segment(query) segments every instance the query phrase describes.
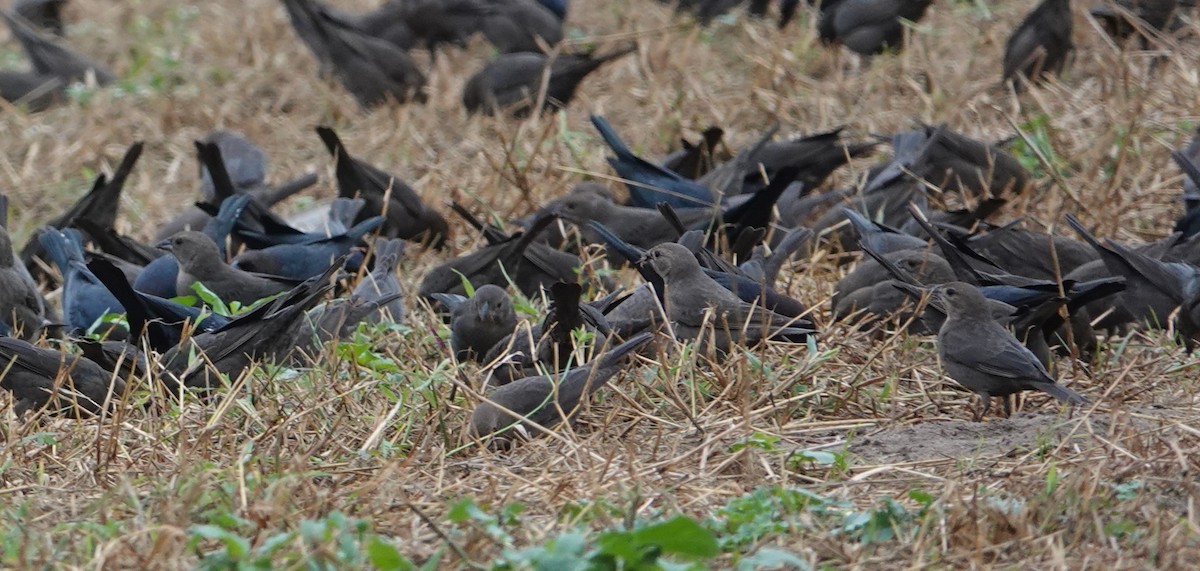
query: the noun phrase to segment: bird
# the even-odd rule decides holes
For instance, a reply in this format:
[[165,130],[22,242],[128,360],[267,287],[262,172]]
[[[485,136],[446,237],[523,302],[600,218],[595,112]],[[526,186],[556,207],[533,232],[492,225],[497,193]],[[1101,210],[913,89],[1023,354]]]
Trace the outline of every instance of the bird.
[[501,53],[541,52],[548,48],[553,48],[563,40],[562,19],[552,11],[535,0],[490,0],[480,23],[482,35]]
[[68,0],[15,0],[12,5],[12,10],[35,26],[58,36],[63,36],[65,32],[65,24],[62,12]]
[[752,345],[761,340],[774,339],[792,342],[803,342],[815,332],[804,319],[787,317],[755,304],[748,303],[706,274],[693,254],[687,248],[675,243],[665,243],[648,250],[641,263],[646,264],[663,279],[663,290],[658,293],[677,340],[699,339],[704,347],[710,339],[699,336],[711,335],[712,347],[718,354],[726,354],[733,343]]
[[626,145],[607,120],[600,115],[592,114],[591,120],[596,129],[616,156],[607,158],[609,163],[621,178],[625,180],[633,205],[649,209],[662,201],[673,208],[704,207],[712,207],[716,201],[713,191],[704,185],[687,179],[665,168],[639,157]]
[[1070,0],[1043,0],[1017,27],[1007,41],[1003,62],[1002,80],[1011,83],[1016,91],[1022,91],[1027,83],[1040,83],[1050,76],[1061,73],[1071,52],[1074,48],[1072,37],[1073,26]]
[[[360,299],[379,303],[385,297],[404,294],[396,275],[397,266],[405,251],[405,243],[398,239],[378,239],[373,243],[374,266],[360,281],[351,293],[351,299]],[[386,311],[386,317],[395,323],[403,323],[405,315],[405,307],[402,297],[382,304],[381,309]],[[377,312],[369,315],[366,319],[370,322],[379,322],[383,316]]]
[[[216,144],[235,192],[244,193],[259,189],[266,184],[267,159],[264,150],[240,132],[227,130],[217,130],[206,135],[200,141],[206,144]],[[201,193],[205,201],[219,203],[218,197],[211,174],[205,163],[201,160],[199,167],[201,186]]]
[[344,233],[306,243],[280,244],[261,249],[245,251],[234,258],[230,266],[244,271],[299,280],[307,279],[323,273],[332,261],[347,253],[352,248],[360,243],[367,234],[376,230],[384,223],[383,216],[376,216],[365,220]]
[[68,48],[56,39],[45,36],[34,29],[30,22],[23,17],[8,10],[0,10],[0,15],[6,22],[14,37],[19,41],[30,60],[34,72],[43,76],[55,77],[66,83],[87,82],[91,77],[99,87],[113,83],[117,78],[104,66]]
[[61,304],[65,322],[72,332],[81,334],[96,329],[118,333],[117,329],[109,327],[102,322],[107,314],[121,314],[126,312],[119,302],[86,266],[81,234],[76,230],[68,228],[62,231],[52,228],[45,228],[38,232],[37,238],[63,277]]
[[695,180],[710,171],[716,166],[718,158],[717,150],[725,131],[719,127],[713,126],[704,130],[699,141],[694,143],[684,138],[680,139],[681,145],[680,149],[669,154],[661,162],[661,166],[674,172],[685,178]]
[[467,80],[462,91],[462,104],[469,114],[501,115],[506,114],[519,118],[528,116],[536,110],[541,111],[562,109],[571,102],[581,82],[589,75],[604,65],[636,51],[636,45],[631,45],[601,54],[590,52],[549,55],[536,52],[502,53],[487,63]]
[[[8,335],[15,334],[23,339],[35,339],[47,322],[45,301],[37,287],[36,283],[24,265],[20,263],[14,252],[10,236],[5,226],[5,219],[0,219],[0,250],[0,321],[9,331]],[[3,217],[7,218],[6,212]]]
[[12,392],[15,401],[14,410],[19,418],[27,412],[45,409],[48,414],[73,418],[85,418],[113,410],[113,405],[123,399],[126,387],[123,379],[114,376],[89,359],[52,349],[38,347],[19,339],[2,337],[0,343],[0,387]]
[[917,22],[923,17],[932,0],[841,0],[832,2],[826,1],[821,2],[821,19],[818,27],[821,39],[826,43],[838,43],[863,56],[873,56],[889,50],[900,50],[903,46],[905,25],[902,21]]
[[186,231],[160,243],[159,247],[171,253],[178,262],[179,270],[176,286],[176,295],[186,295],[192,291],[193,284],[199,282],[224,302],[236,301],[244,305],[249,305],[261,299],[270,297],[291,289],[294,282],[270,276],[246,272],[232,267],[225,263],[216,244],[205,234],[193,231]]
[[479,287],[471,298],[450,294],[437,294],[432,297],[451,310],[451,347],[455,354],[455,358],[462,362],[470,360],[483,363],[488,352],[503,339],[512,333],[517,324],[517,318],[510,296],[503,288],[489,283]]
[[523,378],[497,388],[486,395],[485,399],[473,410],[469,422],[469,433],[474,438],[487,441],[492,449],[505,449],[513,443],[513,432],[533,438],[576,416],[586,397],[597,391],[623,370],[626,358],[654,338],[651,333],[641,333],[605,352],[591,362],[554,377],[540,375]]
[[951,282],[934,289],[946,310],[946,319],[938,331],[937,340],[939,357],[943,367],[949,376],[965,388],[979,395],[982,400],[982,407],[974,420],[981,420],[989,410],[991,397],[1002,397],[1006,417],[1011,414],[1010,396],[1021,391],[1036,390],[1073,405],[1086,403],[1087,399],[1075,392],[1058,384],[1034,354],[992,317],[987,300],[977,288],[964,282]]
[[1179,17],[1185,8],[1195,7],[1189,0],[1186,6],[1178,0],[1103,0],[1090,8],[1089,12],[1091,16],[1100,22],[1105,32],[1118,41],[1125,40],[1134,35],[1138,36],[1144,49],[1149,47],[1153,35],[1166,31],[1174,31],[1183,25]]
[[63,103],[67,100],[67,91],[68,83],[53,75],[46,75],[30,71],[0,70],[0,97],[14,106],[32,113],[41,112]]
[[428,98],[425,90],[426,78],[409,54],[389,41],[372,36],[336,17],[332,16],[313,0],[282,0],[290,18],[294,30],[316,58],[323,74],[332,75],[356,100],[363,109],[370,109],[394,101],[398,103],[414,102],[423,103]]
[[361,197],[367,202],[355,222],[360,223],[370,217],[384,215],[386,219],[380,231],[381,236],[388,238],[398,238],[427,243],[436,248],[441,248],[449,236],[449,228],[445,219],[437,212],[424,203],[415,190],[397,177],[351,155],[335,131],[328,126],[318,126],[316,132],[335,161],[335,174],[340,197],[349,198]]
[[[678,230],[656,210],[619,205],[596,193],[588,192],[572,192],[551,202],[543,208],[543,212],[553,212],[570,221],[580,224],[587,240],[593,243],[601,242],[600,238],[593,235],[586,223],[593,221],[601,224],[625,241],[642,248],[649,248],[661,243],[673,241],[679,236]],[[676,211],[687,228],[706,225],[719,214],[710,208],[686,208]]]

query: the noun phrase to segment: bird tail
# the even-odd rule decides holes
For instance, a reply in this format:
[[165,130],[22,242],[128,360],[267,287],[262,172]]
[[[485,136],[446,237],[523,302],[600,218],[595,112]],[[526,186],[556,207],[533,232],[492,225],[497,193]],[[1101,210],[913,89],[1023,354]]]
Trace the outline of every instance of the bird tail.
[[333,200],[329,208],[329,212],[328,216],[330,220],[339,222],[347,229],[352,227],[359,213],[365,205],[365,200],[358,198],[350,198],[340,197]]
[[225,240],[233,231],[239,218],[251,199],[249,195],[235,195],[227,198],[221,203],[219,211],[205,226],[205,234],[215,242],[223,252],[225,248]]
[[594,56],[590,58],[594,65],[591,69],[595,69],[602,65],[621,58],[636,51],[638,47],[637,44],[631,44],[606,53]]
[[652,339],[655,333],[649,332],[642,332],[632,337],[626,341],[614,347],[606,352],[599,358],[598,369],[605,369],[618,366],[628,354],[639,349]]
[[269,188],[253,191],[255,198],[265,205],[271,206],[296,194],[316,184],[318,179],[316,173],[309,173],[286,182],[274,188]]
[[355,244],[364,236],[374,231],[384,223],[385,219],[382,215],[368,218],[346,231],[346,237],[351,238]]
[[626,145],[607,120],[601,116],[593,114],[591,117],[591,121],[606,143],[619,158],[630,158],[634,157],[632,150]]
[[394,273],[399,260],[404,256],[406,245],[402,239],[379,239],[374,242],[375,256],[376,262],[373,270],[375,273],[386,274]]
[[238,194],[226,167],[219,147],[214,143],[208,143],[201,141],[195,141],[194,144],[201,162],[209,173],[213,183],[213,189],[216,196],[222,199]]
[[136,164],[142,153],[144,146],[143,141],[137,141],[128,148],[120,164],[119,164],[107,186],[110,190],[115,188],[114,193],[118,197],[126,180]]
[[1043,383],[1035,383],[1036,388],[1050,395],[1059,401],[1068,403],[1074,405],[1084,404],[1090,402],[1085,397],[1063,386],[1056,383]]

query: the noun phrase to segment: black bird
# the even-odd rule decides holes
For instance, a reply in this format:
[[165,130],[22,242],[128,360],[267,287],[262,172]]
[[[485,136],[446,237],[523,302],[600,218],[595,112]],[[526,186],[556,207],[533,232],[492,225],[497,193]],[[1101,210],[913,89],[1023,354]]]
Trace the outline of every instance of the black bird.
[[715,202],[715,197],[711,189],[697,182],[689,180],[671,171],[637,156],[621,139],[609,122],[599,115],[592,115],[591,119],[598,132],[616,156],[607,160],[621,178],[625,180],[629,191],[632,205],[647,208],[651,208],[662,202],[674,208],[712,207]]
[[235,257],[231,265],[234,268],[250,272],[282,277],[294,280],[304,280],[323,273],[332,261],[347,253],[362,241],[367,234],[376,230],[384,221],[382,215],[365,220],[344,233],[304,243],[274,245],[263,249],[246,251]]
[[63,9],[67,3],[67,0],[15,0],[12,5],[12,10],[35,26],[59,36],[64,36],[65,26],[62,13]]
[[1073,405],[1088,402],[1084,397],[1058,384],[1034,354],[992,317],[986,298],[972,285],[960,282],[941,285],[935,291],[944,305],[947,316],[938,333],[938,350],[942,365],[950,377],[982,398],[983,405],[975,420],[981,420],[989,409],[991,397],[996,396],[1003,398],[1005,415],[1011,415],[1010,396],[1021,391],[1038,390]]
[[283,0],[295,31],[317,59],[323,74],[332,75],[351,93],[362,107],[368,109],[394,101],[400,103],[411,101],[422,103],[428,98],[425,92],[426,79],[409,54],[388,41],[370,35],[325,12],[312,0]]
[[[867,155],[877,146],[877,142],[861,143],[849,143],[841,139],[842,127],[834,130],[782,141],[767,141],[751,155],[742,183],[737,188],[736,193],[753,193],[766,186],[767,181],[775,181],[782,170],[789,168],[795,169],[795,175],[783,183],[800,182],[808,190],[820,187],[830,174],[847,163],[851,159]],[[709,173],[698,182],[707,183],[719,179],[722,170],[735,167],[737,161],[729,161]]]
[[[216,144],[235,192],[242,193],[258,190],[266,184],[267,159],[264,151],[238,131],[219,130],[210,133],[200,140],[204,144]],[[220,202],[210,173],[205,163],[201,160],[199,167],[202,195],[207,202]]]
[[900,50],[903,46],[905,25],[902,21],[918,22],[933,0],[839,0],[833,2],[825,1],[821,3],[822,14],[819,29],[821,39],[827,43],[840,43],[860,55],[871,56],[890,50]]
[[23,108],[30,112],[40,112],[65,102],[67,97],[66,89],[69,84],[58,77],[31,72],[4,70],[0,70],[0,98],[19,108]]
[[120,303],[86,266],[81,236],[74,228],[62,231],[52,228],[45,228],[39,232],[37,238],[63,277],[61,304],[66,324],[76,333],[86,333],[94,327],[104,330],[101,318],[109,313],[120,314],[126,312]]
[[693,143],[681,137],[681,148],[671,153],[662,160],[661,166],[685,178],[695,180],[712,170],[718,164],[717,149],[724,134],[723,129],[713,126],[703,131],[699,142]]
[[1043,0],[1021,23],[1014,31],[1008,40],[1003,61],[1003,81],[1012,82],[1014,89],[1021,91],[1027,83],[1040,83],[1052,75],[1061,74],[1068,57],[1074,48],[1072,37],[1073,30],[1070,0]]
[[481,113],[489,115],[508,114],[517,117],[524,117],[531,114],[541,100],[540,110],[558,110],[568,105],[573,98],[581,82],[590,74],[605,64],[635,51],[637,47],[632,45],[599,55],[591,53],[549,55],[533,52],[500,54],[468,79],[463,89],[462,102],[469,114]]
[[650,341],[654,335],[642,333],[602,354],[591,363],[577,367],[555,378],[544,376],[527,377],[500,387],[489,393],[472,413],[469,425],[470,433],[473,437],[490,441],[489,446],[495,448],[506,448],[512,444],[512,432],[522,433],[528,437],[537,437],[544,430],[553,428],[565,420],[574,419],[586,397],[598,390],[623,369],[626,357]]
[[42,76],[55,77],[69,84],[85,81],[91,76],[100,87],[115,82],[115,76],[105,67],[74,51],[62,44],[56,39],[47,37],[34,29],[28,20],[7,10],[0,10],[0,17],[3,17],[14,37],[19,41],[30,60],[34,72]]
[[350,155],[335,131],[331,128],[322,126],[315,129],[334,159],[339,196],[346,198],[361,197],[367,202],[355,222],[360,223],[370,217],[384,215],[386,220],[380,232],[381,236],[423,242],[441,249],[449,235],[448,224],[442,216],[423,202],[415,190],[400,179]]
[[13,393],[15,402],[14,409],[19,418],[31,410],[45,409],[48,414],[76,418],[89,417],[113,410],[113,405],[122,400],[125,392],[125,382],[120,378],[116,378],[87,358],[35,346],[18,339],[3,337],[0,342],[0,387]]
[[487,13],[483,17],[481,23],[481,31],[490,43],[501,53],[541,52],[548,48],[552,48],[563,40],[562,20],[553,12],[535,0],[490,0]]
[[483,363],[485,357],[492,348],[503,339],[512,334],[517,322],[511,299],[503,288],[490,284],[485,284],[477,289],[471,298],[450,294],[435,294],[431,296],[451,310],[451,347],[455,352],[456,359],[463,362],[470,360]]
[[1092,17],[1099,21],[1106,32],[1117,41],[1124,40],[1135,35],[1139,37],[1144,48],[1148,47],[1153,35],[1165,31],[1172,31],[1184,25],[1179,17],[1185,9],[1194,7],[1191,0],[1185,3],[1178,0],[1102,0],[1089,10]]

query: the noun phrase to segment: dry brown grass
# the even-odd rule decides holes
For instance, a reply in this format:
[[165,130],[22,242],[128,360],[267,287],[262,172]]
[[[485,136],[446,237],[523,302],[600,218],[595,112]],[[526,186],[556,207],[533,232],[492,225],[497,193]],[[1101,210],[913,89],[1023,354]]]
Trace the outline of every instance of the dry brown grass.
[[[970,424],[967,396],[942,378],[929,340],[891,336],[879,341],[828,322],[827,300],[842,269],[817,255],[784,272],[789,293],[816,306],[823,333],[819,348],[773,346],[739,355],[722,367],[697,365],[676,352],[615,382],[575,427],[501,455],[463,445],[461,426],[473,402],[453,386],[471,381],[476,370],[451,365],[436,316],[414,303],[406,329],[372,336],[401,372],[375,372],[332,355],[321,370],[295,378],[259,370],[218,407],[189,403],[161,414],[132,409],[106,422],[19,421],[5,411],[0,434],[0,567],[191,567],[219,542],[192,542],[196,525],[224,525],[254,545],[335,511],[364,519],[415,562],[439,555],[442,566],[486,566],[507,549],[537,545],[578,527],[595,532],[676,514],[725,520],[720,508],[757,489],[802,489],[842,503],[824,513],[811,506],[760,508],[783,527],[738,546],[709,565],[728,568],[766,544],[787,549],[815,567],[1195,568],[1200,561],[1196,477],[1200,446],[1196,360],[1157,334],[1114,339],[1092,367],[1060,362],[1060,376],[1097,403],[1068,416],[1037,396],[1013,419]],[[649,1],[577,2],[571,25],[587,43],[637,33],[640,51],[589,79],[570,111],[525,122],[468,118],[458,104],[460,84],[489,54],[482,43],[438,59],[430,75],[431,104],[361,113],[341,89],[315,81],[316,64],[297,42],[278,3],[268,0],[198,3],[72,1],[72,43],[114,66],[126,81],[66,107],[38,115],[0,114],[0,170],[14,205],[17,242],[86,187],[91,172],[112,167],[128,142],[148,143],[122,204],[124,230],[141,237],[196,194],[192,141],[213,128],[238,128],[268,150],[274,180],[317,169],[324,179],[312,196],[330,196],[329,161],[311,127],[332,122],[355,152],[401,175],[439,206],[453,198],[502,217],[523,213],[581,179],[577,172],[608,173],[604,150],[586,120],[589,111],[603,112],[634,146],[653,156],[667,151],[679,135],[719,123],[735,147],[751,142],[775,118],[797,133],[847,124],[857,137],[909,127],[915,119],[946,123],[980,138],[1000,138],[1044,115],[1063,176],[1021,197],[998,220],[1024,215],[1051,228],[1066,210],[1120,239],[1151,239],[1168,233],[1180,180],[1167,152],[1187,137],[1200,91],[1200,41],[1185,40],[1153,75],[1146,54],[1119,52],[1078,12],[1076,60],[1063,81],[1015,100],[997,86],[1003,40],[1033,1],[990,3],[990,18],[970,3],[942,2],[930,10],[907,52],[860,67],[819,47],[806,19],[784,32],[742,18],[702,31],[673,18],[669,10]],[[843,528],[846,513],[880,509],[893,499],[911,518],[894,517],[896,537],[871,543]],[[517,502],[525,509],[502,533],[488,532],[478,518],[451,522],[450,506],[467,497],[492,515]],[[292,539],[284,553],[337,560],[334,539]],[[439,254],[414,252],[401,271],[410,292]],[[470,250],[479,241],[460,225],[453,251]],[[802,450],[830,451],[833,463],[797,460]],[[857,180],[869,161],[841,170],[839,183]]]

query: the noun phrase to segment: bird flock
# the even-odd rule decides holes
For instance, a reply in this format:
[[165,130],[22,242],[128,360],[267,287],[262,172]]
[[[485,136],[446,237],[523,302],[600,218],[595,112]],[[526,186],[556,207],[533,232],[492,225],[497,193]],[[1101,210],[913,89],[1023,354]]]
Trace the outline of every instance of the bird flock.
[[[861,330],[934,336],[946,376],[981,397],[980,420],[996,396],[1010,415],[1013,394],[1038,390],[1074,407],[1092,400],[1054,379],[1059,359],[1090,359],[1106,336],[1135,327],[1167,329],[1190,350],[1200,335],[1200,134],[1172,156],[1184,174],[1184,212],[1169,237],[1154,243],[1130,244],[1099,238],[1070,214],[1063,220],[1075,236],[1047,234],[1015,223],[988,222],[1035,179],[1001,143],[978,140],[943,125],[918,124],[911,130],[855,142],[840,129],[781,140],[771,124],[754,144],[730,153],[717,126],[658,160],[639,156],[602,115],[590,116],[624,194],[589,180],[503,228],[458,203],[440,204],[371,161],[372,151],[344,141],[328,125],[313,128],[333,167],[338,197],[306,225],[279,216],[271,207],[317,183],[311,172],[273,186],[266,183],[267,154],[238,131],[215,131],[195,142],[200,199],[158,228],[152,244],[116,231],[120,195],[143,150],[131,144],[121,163],[19,249],[0,228],[0,386],[12,394],[13,410],[82,419],[112,413],[140,389],[156,400],[209,402],[260,362],[320,369],[327,345],[349,337],[362,323],[402,322],[414,303],[436,310],[448,322],[447,358],[481,365],[485,379],[467,428],[471,437],[499,449],[555,429],[616,375],[659,353],[689,347],[696,359],[715,362],[760,343],[816,345],[823,341],[811,306],[777,287],[781,274],[816,255],[855,261],[832,293],[831,316]],[[467,80],[460,99],[467,113],[522,117],[567,107],[590,73],[639,49],[633,42],[578,51],[563,46],[567,0],[394,0],[369,13],[353,14],[314,0],[280,0],[297,38],[318,62],[319,74],[343,87],[364,108],[426,102],[426,77],[409,52],[425,49],[432,57],[481,35],[498,53]],[[0,71],[0,97],[31,113],[63,103],[72,84],[100,88],[116,80],[112,71],[67,47],[61,0],[19,0],[1,14],[31,62],[29,71]],[[903,49],[908,28],[937,6],[930,0],[809,0],[821,42],[866,58]],[[1044,0],[1010,34],[999,78],[1016,95],[1052,78],[1070,64],[1074,17],[1069,0]],[[1194,7],[1185,1],[1101,1],[1088,13],[1116,40],[1151,45],[1163,36],[1185,32]],[[416,299],[406,299],[396,273],[407,246],[431,250],[443,260],[421,277]],[[853,188],[824,189],[828,178],[851,161],[877,154],[887,145],[892,150]],[[679,0],[674,6],[703,25],[743,3],[737,0]],[[451,257],[449,215],[460,219],[485,245]],[[511,292],[549,301],[541,320],[522,327]],[[795,22],[799,0],[778,2],[779,27]],[[618,287],[612,270],[636,271],[640,286]],[[766,16],[773,3],[751,0],[748,13]],[[8,201],[0,195],[0,223],[7,220]],[[59,288],[57,305],[44,296]]]

